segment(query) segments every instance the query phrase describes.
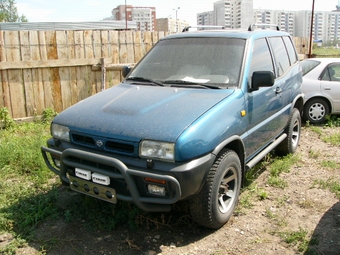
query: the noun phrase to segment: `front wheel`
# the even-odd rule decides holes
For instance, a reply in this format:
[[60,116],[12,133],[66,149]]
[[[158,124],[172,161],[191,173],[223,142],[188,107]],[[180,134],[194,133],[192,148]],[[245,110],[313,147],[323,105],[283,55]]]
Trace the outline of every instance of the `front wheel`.
[[290,120],[285,132],[286,132],[287,136],[277,147],[275,151],[277,155],[284,156],[295,153],[296,149],[297,150],[300,138],[301,128],[301,117],[300,113],[298,109],[294,108],[290,118]]
[[194,221],[203,226],[216,229],[221,227],[230,219],[237,204],[241,186],[241,164],[238,156],[233,150],[224,149],[219,154],[213,165],[209,171],[206,181],[202,189],[197,196],[190,200],[190,210]]

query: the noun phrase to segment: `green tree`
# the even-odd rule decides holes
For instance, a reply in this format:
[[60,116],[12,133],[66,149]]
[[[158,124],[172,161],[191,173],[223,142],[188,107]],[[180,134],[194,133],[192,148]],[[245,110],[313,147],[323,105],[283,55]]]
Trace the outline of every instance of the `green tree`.
[[25,15],[23,15],[19,16],[18,13],[15,0],[0,0],[0,22],[26,22],[28,21]]

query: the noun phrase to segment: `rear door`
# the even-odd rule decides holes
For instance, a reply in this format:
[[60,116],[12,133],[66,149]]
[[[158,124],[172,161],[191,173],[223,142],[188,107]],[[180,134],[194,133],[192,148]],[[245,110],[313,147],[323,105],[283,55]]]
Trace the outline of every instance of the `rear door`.
[[329,65],[325,68],[325,69],[321,75],[320,81],[320,85],[321,93],[325,95],[326,97],[332,101],[333,107],[332,112],[340,112],[340,63],[333,63]]

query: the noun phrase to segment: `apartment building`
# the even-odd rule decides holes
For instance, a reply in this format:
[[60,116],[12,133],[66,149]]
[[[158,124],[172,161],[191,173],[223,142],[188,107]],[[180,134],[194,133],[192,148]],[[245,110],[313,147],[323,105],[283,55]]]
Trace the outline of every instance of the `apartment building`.
[[286,31],[292,36],[296,35],[295,34],[295,12],[291,11],[285,11],[269,10],[255,9],[254,12],[254,18],[253,22],[256,23],[273,24],[275,24],[280,27],[278,28],[282,31]]
[[156,26],[156,11],[155,7],[137,7],[130,5],[120,5],[118,6],[112,10],[112,16],[108,19],[116,20],[120,20],[135,21],[137,24],[137,30],[144,31],[154,31]]
[[[311,21],[312,11],[287,11],[283,10],[253,9],[253,0],[223,0],[214,2],[213,11],[210,11],[197,14],[197,25],[221,25],[227,28],[247,28],[249,24],[256,23],[274,24],[278,25],[281,31],[286,31],[292,36],[309,38],[311,31]],[[336,43],[340,42],[340,2],[334,11],[315,11],[314,13],[312,35],[314,40],[320,40],[326,43]]]
[[222,0],[215,2],[213,7],[213,11],[201,13],[197,14],[197,25],[215,25],[222,26],[233,29],[246,28],[253,22],[253,0]]
[[156,31],[165,31],[170,33],[174,33],[181,32],[185,27],[189,26],[189,22],[183,20],[177,19],[177,22],[176,19],[168,18],[159,18],[161,19],[157,19]]

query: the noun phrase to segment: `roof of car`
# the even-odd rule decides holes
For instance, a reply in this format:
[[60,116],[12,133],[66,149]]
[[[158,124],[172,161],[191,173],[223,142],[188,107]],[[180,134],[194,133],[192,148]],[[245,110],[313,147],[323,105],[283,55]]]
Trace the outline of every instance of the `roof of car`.
[[287,32],[272,30],[257,30],[253,31],[241,30],[234,30],[220,29],[218,30],[205,30],[193,31],[185,32],[169,35],[163,38],[162,39],[162,40],[167,39],[182,38],[205,37],[217,37],[234,38],[238,38],[247,39],[252,37],[256,38],[265,37],[289,35]]

